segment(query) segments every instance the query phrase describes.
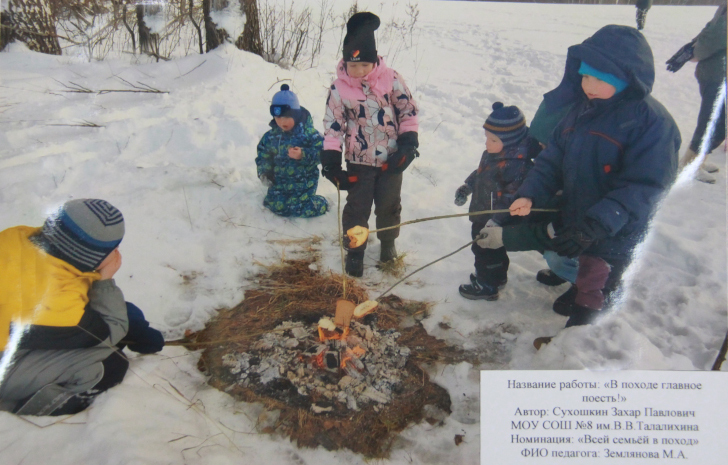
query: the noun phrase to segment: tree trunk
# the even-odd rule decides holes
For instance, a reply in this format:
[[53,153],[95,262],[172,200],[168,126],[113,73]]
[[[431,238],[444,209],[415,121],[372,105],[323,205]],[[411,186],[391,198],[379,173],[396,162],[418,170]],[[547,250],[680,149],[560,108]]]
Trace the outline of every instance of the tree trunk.
[[2,13],[0,20],[2,31],[0,35],[0,50],[2,50],[9,41],[17,40],[26,44],[30,50],[42,53],[57,55],[61,55],[61,49],[58,39],[53,15],[48,0],[9,0],[7,10]]
[[263,52],[262,42],[260,32],[260,23],[257,2],[256,0],[240,0],[242,4],[246,22],[243,31],[236,41],[237,48],[262,56]]
[[206,53],[218,47],[230,35],[223,29],[218,29],[216,24],[212,19],[210,15],[211,7],[211,0],[203,0],[202,2],[203,8],[204,24],[206,40],[206,47],[205,45]]
[[194,9],[193,0],[189,0],[189,16],[194,26],[198,33],[199,44],[200,54],[204,54],[203,47],[203,42],[201,29],[199,25],[195,20],[193,16]]
[[127,4],[124,0],[122,10],[122,21],[129,34],[131,38],[132,44],[132,53],[136,55],[136,40],[134,32],[132,28],[128,22],[128,15]]
[[144,5],[136,5],[136,11],[137,21],[139,40],[139,48],[141,53],[145,53],[149,52],[151,40],[151,33],[149,28],[144,21]]

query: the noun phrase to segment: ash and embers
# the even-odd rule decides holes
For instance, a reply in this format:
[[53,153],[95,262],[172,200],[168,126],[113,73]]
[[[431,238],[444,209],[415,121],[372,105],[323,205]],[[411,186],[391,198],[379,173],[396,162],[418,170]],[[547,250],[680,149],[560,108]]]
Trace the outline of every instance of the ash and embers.
[[257,384],[275,386],[290,382],[299,395],[311,400],[311,412],[320,413],[341,409],[334,404],[338,403],[355,412],[367,404],[373,404],[374,411],[379,411],[400,390],[400,381],[406,374],[402,372],[410,353],[410,349],[397,344],[400,333],[392,329],[380,331],[373,325],[352,321],[348,334],[340,334],[341,338],[321,341],[318,325],[291,321],[286,321],[261,337],[248,352],[233,352],[222,355],[222,363],[242,387],[253,387]]

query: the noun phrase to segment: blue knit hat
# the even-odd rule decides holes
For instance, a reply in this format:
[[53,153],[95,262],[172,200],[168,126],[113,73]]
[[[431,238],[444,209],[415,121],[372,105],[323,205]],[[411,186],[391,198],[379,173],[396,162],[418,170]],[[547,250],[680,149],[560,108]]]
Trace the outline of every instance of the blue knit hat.
[[54,214],[45,221],[41,231],[42,240],[44,247],[49,254],[67,262],[83,272],[93,271],[120,243],[124,235],[125,229],[123,216],[119,210],[109,203],[100,199],[78,199],[67,202]]
[[527,135],[528,131],[525,118],[521,111],[515,106],[505,107],[502,102],[496,102],[492,105],[493,111],[488,117],[483,127],[489,132],[499,137],[505,147],[511,146],[519,143]]
[[289,90],[289,86],[287,84],[283,84],[280,89],[282,89],[274,95],[272,101],[270,108],[271,115],[275,117],[294,117],[300,109],[300,105],[297,97],[295,93]]
[[578,73],[581,75],[587,75],[592,76],[613,86],[616,90],[615,94],[620,92],[625,89],[628,85],[628,83],[621,79],[611,74],[597,70],[582,60]]

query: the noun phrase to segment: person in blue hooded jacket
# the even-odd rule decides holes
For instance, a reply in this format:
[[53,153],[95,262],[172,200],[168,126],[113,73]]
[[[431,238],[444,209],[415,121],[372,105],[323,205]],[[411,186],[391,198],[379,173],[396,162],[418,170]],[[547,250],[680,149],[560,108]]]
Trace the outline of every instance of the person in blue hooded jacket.
[[529,250],[552,250],[563,256],[578,257],[579,265],[576,283],[554,303],[554,311],[569,317],[566,327],[591,323],[605,307],[605,298],[617,289],[623,272],[630,262],[634,249],[644,239],[657,204],[675,180],[681,138],[674,120],[665,108],[650,95],[655,76],[652,52],[644,36],[634,28],[609,24],[582,43],[569,48],[564,77],[557,88],[545,95],[545,99],[559,102],[559,107],[572,102],[572,107],[553,132],[547,146],[535,160],[535,164],[516,194],[517,198],[510,207],[511,215],[528,215],[532,207],[543,207],[558,190],[563,190],[561,217],[552,223],[501,228],[485,228],[480,232],[488,235],[478,243],[483,247],[494,248],[505,246],[508,251]]
[[268,189],[263,204],[275,214],[286,217],[315,217],[325,214],[328,209],[328,201],[323,197],[315,194],[318,186],[320,155],[323,145],[323,137],[314,127],[311,115],[304,107],[300,106],[297,96],[290,89],[288,85],[283,84],[272,100],[270,112],[273,119],[269,124],[272,129],[265,133],[258,145],[256,161],[258,177]]

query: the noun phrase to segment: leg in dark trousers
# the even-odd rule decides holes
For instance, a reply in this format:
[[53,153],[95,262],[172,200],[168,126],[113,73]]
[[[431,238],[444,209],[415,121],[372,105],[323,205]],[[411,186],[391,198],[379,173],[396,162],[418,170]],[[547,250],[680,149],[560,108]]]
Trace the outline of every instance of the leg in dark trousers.
[[[473,242],[471,249],[475,258],[475,267],[477,279],[483,284],[487,284],[491,286],[499,286],[503,284],[507,281],[507,273],[509,266],[509,259],[504,246],[497,249],[490,249],[482,248]],[[475,239],[481,230],[485,227],[485,223],[473,222],[471,229],[471,238]]]
[[[375,182],[374,205],[375,205],[376,229],[397,225],[401,223],[401,189],[403,176],[402,173],[396,174],[378,172]],[[394,229],[376,233],[378,238],[382,242],[389,241],[394,241],[399,235],[399,227]]]
[[[342,225],[344,232],[355,226],[370,227],[368,222],[371,212],[373,203],[375,207],[376,229],[395,225],[401,222],[401,195],[402,174],[389,174],[373,167],[351,164],[347,164],[347,170],[350,175],[356,175],[358,180],[348,191],[346,202],[342,216]],[[380,241],[394,240],[399,234],[399,228],[386,231],[376,234]],[[366,243],[359,247],[351,250],[364,251],[366,247]]]
[[[629,259],[612,259],[608,262],[602,258],[589,255],[580,255],[579,260],[579,269],[576,284],[566,293],[573,297],[573,303],[570,309],[570,317],[567,322],[566,327],[590,324],[613,302],[615,296],[618,292],[622,276],[629,263]],[[567,294],[556,300],[562,299]]]
[[86,409],[94,400],[101,393],[121,383],[129,367],[129,363],[125,356],[119,351],[113,353],[102,362],[104,369],[104,373],[102,378],[91,390],[71,396],[64,404],[49,414],[55,416],[78,413]]
[[[699,81],[700,92],[701,96],[701,104],[699,112],[697,125],[690,144],[690,149],[694,152],[699,154],[701,144],[703,138],[706,134],[711,115],[722,86],[725,82],[708,82],[704,83]],[[710,137],[706,153],[710,153],[716,148],[725,140],[726,120],[726,105],[723,101],[714,131]]]
[[[347,163],[347,170],[350,176],[356,175],[358,179],[349,189],[346,200],[346,204],[343,209],[342,218],[342,226],[344,233],[355,226],[370,227],[368,222],[371,212],[372,205],[374,201],[376,178],[376,170],[372,167],[363,166]],[[358,247],[350,250],[363,253],[366,248],[366,242]]]

